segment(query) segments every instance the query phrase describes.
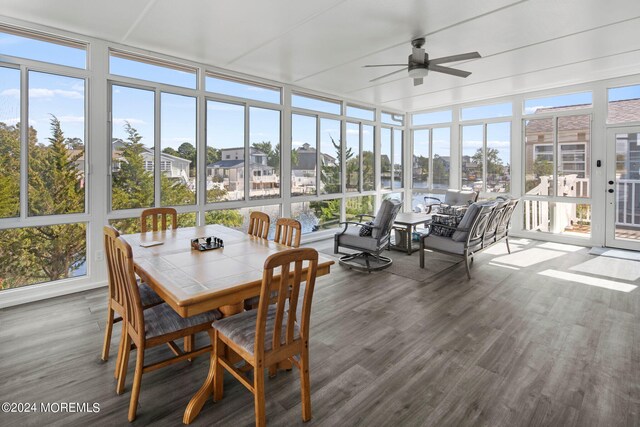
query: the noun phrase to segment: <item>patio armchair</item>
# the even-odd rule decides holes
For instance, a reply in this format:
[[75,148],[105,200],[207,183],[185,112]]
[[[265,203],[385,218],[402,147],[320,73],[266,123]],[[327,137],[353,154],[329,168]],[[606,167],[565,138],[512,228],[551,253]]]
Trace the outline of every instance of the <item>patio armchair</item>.
[[344,229],[334,235],[334,253],[338,254],[341,247],[360,251],[354,254],[347,254],[338,259],[341,265],[369,272],[386,268],[392,264],[392,259],[380,255],[389,245],[392,226],[396,217],[402,206],[400,200],[384,200],[372,221],[368,223],[350,221],[339,223],[344,225]]
[[425,250],[429,249],[434,251],[461,256],[465,263],[466,272],[469,279],[471,278],[470,271],[470,267],[473,262],[473,257],[475,253],[480,251],[485,248],[484,236],[491,219],[494,209],[498,206],[498,202],[494,201],[484,201],[471,204],[459,224],[455,227],[442,224],[438,224],[439,227],[452,229],[453,233],[449,236],[437,235],[430,233],[422,236],[420,242],[420,267],[424,269],[425,254]]
[[[444,194],[444,199],[436,197],[428,196],[424,197],[425,204],[424,206],[426,214],[436,213],[438,208],[442,205],[457,206],[467,205],[476,202],[478,198],[478,193],[474,191],[466,191],[450,189]],[[433,212],[431,211],[435,208],[437,209]]]

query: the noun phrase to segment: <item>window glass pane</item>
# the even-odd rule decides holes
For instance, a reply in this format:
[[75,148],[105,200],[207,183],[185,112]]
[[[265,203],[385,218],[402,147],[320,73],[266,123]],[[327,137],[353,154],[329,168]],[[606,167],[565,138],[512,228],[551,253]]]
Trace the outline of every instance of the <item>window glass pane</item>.
[[316,194],[316,183],[317,147],[316,134],[317,118],[310,116],[292,114],[292,145],[291,162],[292,184],[291,192],[293,196],[309,194]]
[[[346,199],[346,203],[345,207],[346,211],[346,221],[360,221],[360,217],[357,216],[362,214],[369,215],[374,215],[374,196],[370,195],[369,196],[351,197]],[[368,217],[364,217],[362,221],[371,221],[372,219]]]
[[557,163],[558,185],[557,196],[576,197],[589,197],[590,167],[590,115],[581,115],[579,116],[571,116],[559,117],[557,125],[558,129],[558,143]]
[[553,155],[554,133],[553,118],[545,118],[525,121],[525,193],[527,194],[544,196],[553,195],[553,184],[554,162]]
[[340,121],[331,119],[320,118],[320,137],[322,170],[321,173],[321,194],[328,194],[341,193],[341,157],[342,149],[341,126]]
[[[110,219],[108,223],[118,230],[122,234],[128,234],[141,233],[141,222],[140,217],[130,217],[132,218]],[[196,226],[197,213],[193,212],[189,212],[187,213],[178,213],[178,227],[192,227]],[[148,217],[147,222],[149,229],[151,228],[151,221]]]
[[[20,155],[21,151],[19,122],[20,118],[20,70],[0,67],[0,168],[1,172],[0,177],[0,218],[15,217],[20,215]],[[35,137],[34,127],[29,127],[29,140]]]
[[161,206],[191,205],[196,203],[197,152],[196,135],[196,99],[192,97],[163,93],[161,93],[161,162],[160,166],[161,178]]
[[350,117],[371,121],[375,120],[375,113],[373,110],[351,106],[348,105],[346,108],[346,115]]
[[251,199],[260,198],[276,198],[280,196],[280,119],[280,111],[260,108],[250,107],[249,112],[251,156],[250,166],[251,170],[250,177],[250,195]]
[[245,164],[244,160],[245,152],[245,107],[239,105],[208,100],[207,105],[207,203],[223,201],[238,200],[244,200]]
[[341,199],[331,199],[325,200],[297,203],[291,203],[291,213],[292,217],[300,222],[302,226],[302,234],[307,234],[321,230],[339,227],[341,206]]
[[398,129],[393,129],[393,172],[394,178],[393,189],[403,188],[403,131]]
[[248,232],[250,216],[251,212],[257,211],[265,213],[270,216],[270,228],[267,238],[272,241],[275,236],[275,225],[277,221],[281,216],[281,211],[279,203],[278,205],[256,206],[256,207],[232,209],[214,210],[206,212],[205,217],[206,224],[219,224],[242,231],[244,233]]
[[86,275],[86,223],[73,223],[47,226],[7,229],[0,230],[0,289],[7,289],[45,282]]
[[439,123],[448,123],[452,121],[452,110],[445,110],[441,111],[426,113],[418,113],[412,115],[412,125],[414,126],[427,125]]
[[382,112],[381,115],[381,122],[386,124],[397,125],[404,125],[404,115],[402,114],[390,113]]
[[363,176],[363,191],[368,191],[375,190],[375,161],[374,138],[374,127],[369,125],[362,125],[362,150],[363,160],[362,164]]
[[389,192],[391,193],[386,193],[382,195],[382,200],[393,200],[393,199],[402,201],[403,199],[403,193],[401,192]]
[[37,35],[29,37],[27,32],[17,31],[15,35],[9,30],[0,32],[0,53],[6,55],[19,57],[62,65],[79,68],[86,68],[86,48],[80,43],[62,40],[58,43],[50,41],[39,40]]
[[432,188],[435,193],[444,193],[450,186],[450,166],[451,162],[450,153],[450,128],[437,128],[432,130],[433,160],[433,184]]
[[205,81],[207,91],[232,96],[245,98],[255,100],[280,104],[281,102],[281,94],[280,89],[271,87],[254,84],[248,82],[238,81],[223,78],[219,76],[207,75]]
[[630,86],[608,89],[608,114],[607,123],[613,124],[613,123],[636,122],[640,121],[640,85],[633,86]]
[[504,122],[502,123],[495,123],[487,124],[486,173],[487,177],[486,190],[488,192],[508,193],[510,190],[510,133],[511,122]]
[[112,157],[111,161],[112,177],[112,209],[117,210],[121,209],[142,208],[154,206],[154,138],[154,91],[145,90],[113,85],[112,90]]
[[423,130],[417,130],[413,131],[413,160],[412,171],[413,183],[412,187],[415,189],[427,189],[428,185],[430,152],[430,146],[429,142],[430,136],[430,129],[425,129]]
[[476,125],[472,126],[462,126],[462,189],[466,190],[483,191],[483,165],[484,161],[483,138],[483,125]]
[[524,107],[524,114],[550,113],[570,109],[576,109],[576,107],[587,108],[592,106],[592,92],[583,92],[579,93],[531,99],[525,100]]
[[383,189],[391,189],[391,175],[392,147],[392,143],[391,139],[392,129],[383,127],[381,130],[381,155],[380,159],[381,163],[381,184]]
[[166,84],[195,89],[197,78],[196,70],[190,67],[174,64],[164,61],[115,51],[111,51],[109,59],[109,72],[112,74],[141,79]]
[[341,112],[341,104],[337,102],[296,94],[292,94],[292,106],[297,108],[301,108],[323,112],[333,114],[339,115]]
[[479,106],[464,108],[461,111],[461,120],[473,120],[500,117],[508,117],[512,115],[512,104],[510,103],[505,103]]
[[357,123],[346,123],[347,143],[345,156],[346,160],[346,188],[347,192],[355,192],[359,191],[360,185],[360,128]]
[[542,200],[531,200],[523,199],[523,218],[524,230],[565,235],[576,237],[589,238],[591,235],[591,204],[586,204],[564,203],[550,202]]
[[84,201],[85,175],[85,143],[84,80],[56,75],[29,71],[29,121],[35,129],[35,138],[29,140],[28,156],[29,165],[28,178],[29,216],[77,213],[85,211]]

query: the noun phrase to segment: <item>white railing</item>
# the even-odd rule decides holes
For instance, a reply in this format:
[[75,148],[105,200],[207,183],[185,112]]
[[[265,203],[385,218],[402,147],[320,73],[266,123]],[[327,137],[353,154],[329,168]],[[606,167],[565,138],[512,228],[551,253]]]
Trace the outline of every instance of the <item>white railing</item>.
[[616,210],[615,214],[616,220],[616,225],[635,226],[640,226],[640,209],[637,208],[637,201],[640,200],[640,180],[624,179],[617,179],[616,198]]

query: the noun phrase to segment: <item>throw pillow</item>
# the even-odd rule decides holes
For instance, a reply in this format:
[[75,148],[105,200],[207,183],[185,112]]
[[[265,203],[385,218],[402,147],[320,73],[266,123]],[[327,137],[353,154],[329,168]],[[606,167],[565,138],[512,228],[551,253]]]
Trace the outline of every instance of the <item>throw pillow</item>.
[[374,222],[370,221],[365,223],[366,225],[361,226],[360,230],[359,231],[359,235],[363,237],[367,237],[372,236],[372,232],[373,230],[372,226]]

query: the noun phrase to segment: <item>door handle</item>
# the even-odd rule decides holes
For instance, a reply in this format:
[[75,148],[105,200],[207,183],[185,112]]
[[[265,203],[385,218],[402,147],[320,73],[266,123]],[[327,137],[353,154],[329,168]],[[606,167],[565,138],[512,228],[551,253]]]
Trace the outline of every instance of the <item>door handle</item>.
[[610,193],[614,193],[614,189],[608,189],[609,194]]

